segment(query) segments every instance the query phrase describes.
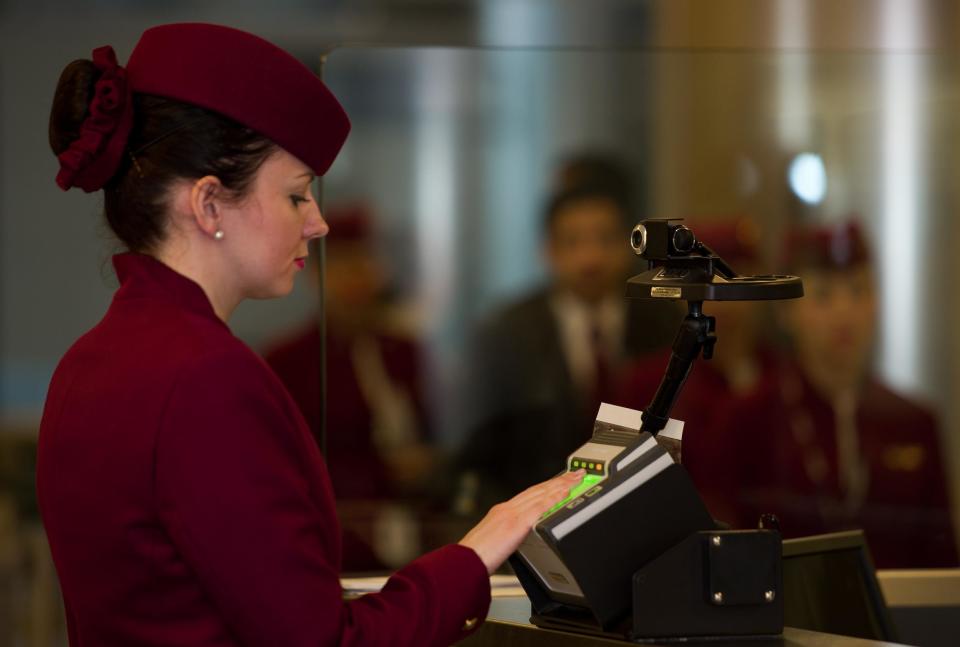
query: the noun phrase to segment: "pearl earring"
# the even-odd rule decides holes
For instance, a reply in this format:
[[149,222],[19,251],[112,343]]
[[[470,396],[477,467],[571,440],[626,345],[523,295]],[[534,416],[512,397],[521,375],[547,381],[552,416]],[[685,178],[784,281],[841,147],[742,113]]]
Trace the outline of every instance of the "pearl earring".
[[222,230],[218,229],[214,234],[214,238],[217,240],[222,240],[224,237],[224,233]]

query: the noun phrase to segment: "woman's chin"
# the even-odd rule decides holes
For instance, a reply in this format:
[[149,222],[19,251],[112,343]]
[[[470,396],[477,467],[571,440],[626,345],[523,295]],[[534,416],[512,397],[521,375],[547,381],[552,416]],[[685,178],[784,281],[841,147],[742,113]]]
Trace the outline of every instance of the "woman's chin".
[[287,296],[293,291],[294,283],[292,276],[289,280],[269,286],[266,286],[250,293],[247,298],[258,300],[273,299]]

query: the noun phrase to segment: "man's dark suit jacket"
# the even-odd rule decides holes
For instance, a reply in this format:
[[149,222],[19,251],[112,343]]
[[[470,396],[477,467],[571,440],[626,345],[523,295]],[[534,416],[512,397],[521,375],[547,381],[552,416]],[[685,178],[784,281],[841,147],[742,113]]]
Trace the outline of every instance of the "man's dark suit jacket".
[[[468,365],[467,420],[469,435],[458,460],[459,470],[480,476],[478,503],[483,510],[486,504],[507,498],[528,486],[554,475],[563,469],[566,456],[589,438],[596,411],[587,411],[586,399],[573,382],[561,342],[559,325],[551,305],[551,291],[542,289],[499,311],[478,330]],[[643,300],[624,300],[627,310],[621,349],[621,361],[669,346],[684,314],[672,303]]]

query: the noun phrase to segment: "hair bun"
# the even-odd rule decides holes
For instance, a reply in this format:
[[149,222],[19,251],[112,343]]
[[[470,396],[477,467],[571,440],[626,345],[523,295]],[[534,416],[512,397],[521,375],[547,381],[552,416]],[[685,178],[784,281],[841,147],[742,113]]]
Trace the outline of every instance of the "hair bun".
[[[51,145],[60,162],[60,171],[55,180],[64,191],[75,185],[87,192],[99,190],[110,180],[119,167],[133,123],[133,102],[125,68],[118,65],[115,53],[110,46],[94,49],[92,61],[75,61],[64,71],[58,89],[51,118]],[[70,109],[59,110],[60,91],[64,85],[71,86],[64,96],[72,95],[72,99],[66,102]],[[62,124],[58,119],[62,116],[64,120]],[[82,110],[85,99],[86,109]]]
[[81,125],[89,113],[89,105],[93,96],[95,85],[102,74],[90,59],[78,59],[67,65],[62,72],[57,84],[49,121],[49,143],[54,154],[59,155],[69,148],[70,144],[79,138]]

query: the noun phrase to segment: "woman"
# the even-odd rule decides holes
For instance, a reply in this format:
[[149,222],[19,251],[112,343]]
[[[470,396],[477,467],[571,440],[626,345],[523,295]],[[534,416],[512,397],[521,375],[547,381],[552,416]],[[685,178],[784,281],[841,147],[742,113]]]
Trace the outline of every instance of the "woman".
[[308,252],[307,242],[328,232],[310,190],[311,178],[328,170],[350,127],[340,105],[316,77],[286,53],[253,35],[214,25],[180,24],[145,31],[124,70],[108,46],[94,51],[93,61],[74,61],[60,78],[51,115],[50,142],[62,165],[57,180],[61,188],[103,189],[107,222],[130,251],[113,259],[121,284],[104,319],[67,351],[52,380],[41,426],[37,476],[40,505],[62,587],[71,645],[189,645],[450,644],[474,629],[489,606],[488,574],[505,561],[538,516],[577,482],[573,474],[534,487],[493,509],[461,542],[430,553],[394,574],[382,593],[343,603],[338,579],[340,540],[329,480],[316,446],[284,387],[259,358],[230,333],[225,322],[241,300],[288,294]]

